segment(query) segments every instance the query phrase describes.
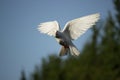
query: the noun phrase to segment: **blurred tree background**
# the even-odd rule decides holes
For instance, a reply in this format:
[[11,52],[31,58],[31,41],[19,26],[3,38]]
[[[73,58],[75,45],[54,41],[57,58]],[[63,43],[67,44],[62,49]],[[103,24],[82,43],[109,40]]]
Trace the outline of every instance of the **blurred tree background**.
[[[69,56],[69,57],[65,59],[61,59],[61,57],[55,55],[51,55],[47,58],[44,58],[43,57],[41,66],[36,66],[35,69],[31,74],[29,79],[32,80],[120,80],[120,0],[115,0],[113,1],[116,12],[115,16],[110,14],[112,13],[108,12],[108,16],[107,19],[101,22],[100,22],[92,28],[92,32],[93,32],[91,39],[84,47],[79,57],[75,57]],[[22,71],[20,80],[27,80],[24,71]]]

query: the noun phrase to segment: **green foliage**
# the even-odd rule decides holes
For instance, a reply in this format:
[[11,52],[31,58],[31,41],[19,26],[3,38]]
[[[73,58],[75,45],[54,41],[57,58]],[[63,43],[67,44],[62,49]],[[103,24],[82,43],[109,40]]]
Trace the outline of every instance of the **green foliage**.
[[23,71],[22,69],[21,74],[20,80],[26,80],[26,76],[24,70]]
[[61,65],[60,67],[61,59],[59,57],[52,55],[51,56],[50,55],[48,60],[47,62],[44,58],[43,60],[44,64],[43,62],[41,73],[42,71],[41,79],[46,80],[58,80],[59,78],[60,73],[60,69]]
[[[117,13],[115,18],[113,19],[110,12],[109,11],[108,16],[106,20],[105,21],[105,25],[104,23],[98,24],[92,28],[92,32],[93,32],[91,39],[91,41],[85,45],[83,51],[82,51],[80,56],[78,57],[69,56],[69,57],[65,59],[60,59],[62,58],[54,55],[51,55],[47,58],[49,59],[44,58],[42,59],[42,63],[41,67],[37,66],[32,74],[31,79],[34,80],[120,80],[120,6],[120,1],[118,0],[114,0],[115,10],[116,8]],[[20,79],[23,80],[25,79]]]
[[[116,31],[119,36],[120,32],[120,0],[114,0],[113,3],[114,1],[116,12],[117,10],[115,17],[116,15],[116,25],[117,23],[116,27]],[[118,40],[119,46],[120,44],[120,37],[116,37],[117,42]]]

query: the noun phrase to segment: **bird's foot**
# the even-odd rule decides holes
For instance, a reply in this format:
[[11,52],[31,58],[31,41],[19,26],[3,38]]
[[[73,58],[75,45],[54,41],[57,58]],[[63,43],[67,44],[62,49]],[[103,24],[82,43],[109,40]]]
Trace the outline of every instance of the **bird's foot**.
[[65,48],[69,48],[68,44],[66,44],[68,43],[62,40],[58,43],[61,45],[65,47]]

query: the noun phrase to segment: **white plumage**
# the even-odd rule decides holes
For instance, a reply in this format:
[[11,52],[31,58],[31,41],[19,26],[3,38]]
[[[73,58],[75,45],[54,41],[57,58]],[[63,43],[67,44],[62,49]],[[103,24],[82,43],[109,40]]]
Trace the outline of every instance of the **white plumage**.
[[61,51],[60,52],[60,56],[64,55],[68,53],[71,53],[73,55],[77,55],[77,57],[80,53],[73,43],[72,42],[71,40],[75,40],[79,37],[95,24],[99,19],[100,15],[101,14],[97,13],[95,14],[94,14],[83,17],[72,20],[66,23],[66,24],[63,30],[61,31],[60,32],[60,27],[57,21],[53,21],[42,23],[39,25],[38,30],[42,33],[44,33],[50,36],[51,36],[55,37],[57,41],[58,41],[60,45],[62,45]]
[[45,22],[40,24],[38,30],[42,33],[43,33],[47,34],[51,36],[55,36],[56,31],[60,29],[60,28],[57,21],[52,21],[50,22]]

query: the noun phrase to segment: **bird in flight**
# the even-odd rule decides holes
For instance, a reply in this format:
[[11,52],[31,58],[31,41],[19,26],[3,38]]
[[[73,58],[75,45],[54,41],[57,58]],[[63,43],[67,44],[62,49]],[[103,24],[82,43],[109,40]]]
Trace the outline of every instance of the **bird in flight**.
[[59,54],[61,56],[63,56],[69,53],[70,54],[76,56],[78,56],[80,53],[78,49],[76,47],[72,42],[74,40],[75,40],[82,35],[98,21],[100,17],[100,14],[98,13],[94,13],[96,14],[87,15],[89,16],[84,16],[80,18],[74,19],[70,21],[68,21],[63,29],[64,30],[60,30],[60,27],[58,22],[56,21],[52,21],[41,23],[40,24],[39,26],[38,24],[38,30],[42,33],[46,34],[50,36],[53,36],[60,45],[62,46]]

